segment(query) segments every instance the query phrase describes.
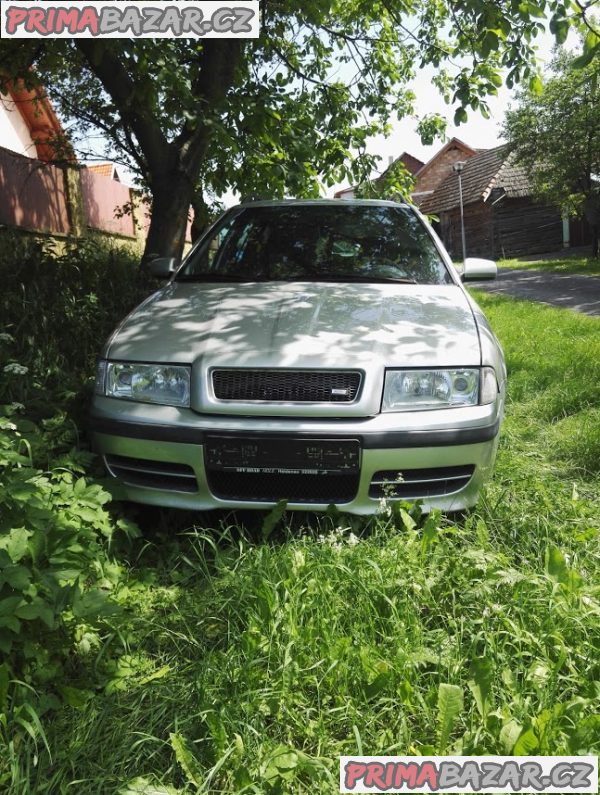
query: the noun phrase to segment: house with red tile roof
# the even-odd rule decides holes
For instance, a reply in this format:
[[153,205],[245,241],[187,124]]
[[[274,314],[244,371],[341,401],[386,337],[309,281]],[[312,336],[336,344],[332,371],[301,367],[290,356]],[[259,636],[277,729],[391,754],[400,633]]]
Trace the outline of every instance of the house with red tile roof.
[[86,166],[89,171],[94,174],[105,177],[118,182],[121,182],[121,180],[115,164],[110,162],[105,163],[89,164]]
[[[384,180],[388,172],[401,161],[407,170],[415,179],[415,186],[411,197],[413,201],[417,205],[439,185],[451,171],[453,163],[474,156],[478,151],[472,148],[458,138],[453,137],[425,163],[408,152],[404,152],[396,159],[391,158],[388,166],[375,181],[376,184]],[[354,198],[356,187],[349,187],[339,190],[334,194],[334,198],[350,199]]]

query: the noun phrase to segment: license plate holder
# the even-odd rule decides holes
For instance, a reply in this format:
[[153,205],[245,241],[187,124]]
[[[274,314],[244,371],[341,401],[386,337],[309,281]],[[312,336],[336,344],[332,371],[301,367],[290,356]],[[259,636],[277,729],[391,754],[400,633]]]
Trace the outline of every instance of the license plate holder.
[[211,435],[205,438],[204,452],[205,468],[212,470],[245,473],[312,475],[330,476],[356,474],[360,469],[360,459],[361,449],[359,439],[342,439],[312,438],[306,439],[291,437],[234,437]]

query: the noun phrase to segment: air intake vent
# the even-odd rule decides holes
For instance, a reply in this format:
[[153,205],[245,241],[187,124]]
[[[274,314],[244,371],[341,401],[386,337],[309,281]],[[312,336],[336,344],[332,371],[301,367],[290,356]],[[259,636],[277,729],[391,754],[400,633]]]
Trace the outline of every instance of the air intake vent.
[[369,493],[370,498],[380,498],[384,497],[413,499],[422,497],[443,496],[459,491],[469,483],[475,468],[472,464],[463,466],[395,471],[380,471],[375,473],[371,482]]
[[230,400],[247,402],[258,401],[281,402],[327,402],[350,403],[356,399],[361,383],[361,373],[356,371],[265,370],[232,369],[213,370],[212,381],[215,397],[220,400]]
[[208,483],[211,493],[217,498],[253,502],[277,502],[284,499],[294,503],[320,504],[347,503],[354,499],[358,490],[359,474],[329,476],[264,473],[238,473],[227,471],[207,470]]
[[106,465],[110,473],[127,485],[157,489],[192,493],[199,491],[194,470],[189,466],[181,464],[113,455],[106,455],[105,459]]

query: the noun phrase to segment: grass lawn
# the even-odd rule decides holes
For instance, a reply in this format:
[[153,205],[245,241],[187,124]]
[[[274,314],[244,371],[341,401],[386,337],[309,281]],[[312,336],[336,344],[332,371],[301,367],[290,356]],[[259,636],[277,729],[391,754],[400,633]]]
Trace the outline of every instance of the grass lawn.
[[532,262],[519,259],[506,259],[497,261],[498,267],[503,268],[552,271],[559,273],[570,274],[591,275],[600,276],[600,258],[584,257],[565,257],[554,259],[543,259]]
[[[131,612],[118,631],[98,645],[91,635],[88,655],[72,666],[70,703],[46,722],[49,753],[40,743],[34,756],[33,742],[21,748],[14,792],[94,794],[122,793],[337,793],[338,755],[354,753],[383,754],[559,754],[600,753],[600,320],[512,299],[477,294],[506,350],[510,378],[509,401],[495,478],[476,511],[458,521],[433,516],[424,522],[405,510],[366,525],[341,516],[322,520],[320,528],[276,528],[265,543],[233,526],[216,530],[189,529],[189,517],[170,514],[171,528],[153,529],[130,555],[131,576],[119,599]],[[89,681],[102,682],[94,696]],[[118,662],[105,662],[118,651]]]

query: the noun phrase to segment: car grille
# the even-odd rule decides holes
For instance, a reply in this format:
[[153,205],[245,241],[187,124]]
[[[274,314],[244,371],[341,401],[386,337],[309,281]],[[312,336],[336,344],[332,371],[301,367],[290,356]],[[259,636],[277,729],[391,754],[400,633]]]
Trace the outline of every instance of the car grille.
[[329,476],[263,473],[236,473],[228,471],[207,470],[208,487],[215,497],[222,499],[256,502],[277,502],[284,499],[291,503],[323,504],[351,502],[356,497],[359,481],[359,474]]
[[380,471],[375,473],[370,484],[369,496],[373,498],[389,497],[394,498],[416,498],[448,495],[460,490],[468,484],[473,474],[475,468],[472,464],[463,466],[395,471]]
[[169,462],[157,461],[114,455],[106,455],[105,461],[110,473],[118,478],[127,485],[158,489],[192,493],[199,491],[194,471],[190,466]]
[[267,370],[235,369],[215,369],[212,374],[212,381],[215,397],[220,400],[290,402],[330,402],[348,403],[354,401],[357,396],[361,383],[361,373],[357,371],[349,371]]

